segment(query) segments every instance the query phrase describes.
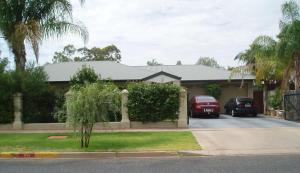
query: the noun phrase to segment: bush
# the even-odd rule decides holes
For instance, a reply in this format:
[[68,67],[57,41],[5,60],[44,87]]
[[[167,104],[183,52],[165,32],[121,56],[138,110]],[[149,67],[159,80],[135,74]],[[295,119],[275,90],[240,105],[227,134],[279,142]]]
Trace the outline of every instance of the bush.
[[83,85],[87,83],[94,83],[100,79],[99,75],[97,75],[93,68],[88,66],[83,65],[82,67],[70,80],[71,85]]
[[274,109],[279,109],[281,105],[282,101],[282,97],[280,91],[280,89],[278,88],[274,91],[276,92],[272,95],[269,95],[268,102],[271,108],[272,107]]
[[65,102],[65,92],[58,92],[57,90],[56,95],[56,97],[54,111],[53,115],[54,119],[61,123],[62,123],[66,122],[67,116],[67,112]]
[[41,67],[35,67],[32,65],[26,67],[26,69],[24,72],[18,71],[4,70],[0,70],[0,108],[0,123],[12,123],[14,119],[13,112],[14,112],[13,101],[13,94],[21,91],[23,95],[23,115],[22,119],[25,123],[48,122],[55,122],[52,115],[53,110],[56,97],[53,90],[52,90],[47,82],[47,76]]
[[221,85],[215,84],[209,84],[205,86],[206,93],[211,96],[215,97],[217,99],[221,96],[221,92],[222,90],[220,86]]
[[81,137],[81,147],[88,147],[89,143],[90,136],[93,128],[94,123],[98,121],[108,121],[108,114],[111,113],[116,114],[114,113],[120,112],[120,92],[118,88],[114,85],[110,83],[101,83],[97,83],[87,84],[81,87],[72,88],[68,91],[66,99],[67,115],[67,121],[71,123],[75,130],[79,130]]
[[0,59],[0,125],[1,123],[5,124],[8,123],[12,123],[14,119],[13,110],[13,85],[12,87],[13,82],[10,73],[9,73],[5,70],[8,64],[8,60],[6,59]]
[[128,89],[129,93],[128,98],[128,107],[129,119],[132,121],[153,122],[161,121],[169,119],[172,120],[178,119],[179,99],[180,87],[173,84],[153,84],[137,83],[133,83],[128,85]]
[[54,110],[55,101],[56,99],[55,92],[50,86],[47,82],[47,75],[44,71],[42,67],[29,66],[26,70],[22,75],[22,82],[23,104],[23,116],[22,118],[24,123],[47,123],[56,122],[51,114]]
[[[81,69],[74,74],[70,80],[71,85],[73,88],[74,89],[79,89],[79,88],[88,84],[97,82],[99,80],[99,76],[96,73],[93,68],[89,67],[90,66],[83,65]],[[55,102],[55,106],[53,115],[55,119],[59,122],[66,122],[67,116],[67,111],[65,101],[65,96],[66,92],[57,92],[57,98]]]

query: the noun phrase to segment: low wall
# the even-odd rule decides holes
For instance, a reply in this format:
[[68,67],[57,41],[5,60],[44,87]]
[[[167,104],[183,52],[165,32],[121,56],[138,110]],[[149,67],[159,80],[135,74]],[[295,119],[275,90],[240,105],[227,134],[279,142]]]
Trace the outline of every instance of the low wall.
[[[131,129],[171,129],[178,128],[178,121],[167,121],[157,122],[145,123],[133,121],[134,122],[101,122],[95,123],[93,130],[112,130]],[[72,130],[71,126],[65,123],[27,123],[23,124],[23,130]],[[0,131],[3,130],[14,130],[13,125],[14,124],[0,124]]]
[[24,124],[23,125],[23,129],[26,130],[67,130],[72,128],[67,128],[65,123],[26,123]]
[[153,128],[158,129],[169,129],[178,128],[178,122],[176,121],[169,121],[155,122],[145,123],[133,121],[131,121],[130,124],[130,128],[135,129],[155,129]]
[[[178,112],[179,112],[178,121],[167,121],[146,123],[138,122],[132,122],[129,120],[127,104],[128,100],[128,90],[122,90],[121,109],[122,118],[121,122],[115,122],[97,123],[93,126],[95,130],[110,130],[133,129],[166,129],[183,128],[187,128],[187,94],[185,89],[181,89],[179,98],[180,104]],[[0,130],[72,130],[72,127],[64,123],[23,123],[22,120],[22,95],[19,94],[14,97],[14,105],[19,108],[14,111],[15,121],[11,124],[0,124]]]
[[0,130],[13,130],[13,125],[11,124],[0,124]]

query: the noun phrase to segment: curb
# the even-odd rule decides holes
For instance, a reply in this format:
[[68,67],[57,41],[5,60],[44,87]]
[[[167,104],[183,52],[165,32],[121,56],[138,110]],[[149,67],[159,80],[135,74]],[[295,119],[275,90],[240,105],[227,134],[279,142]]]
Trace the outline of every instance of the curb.
[[58,156],[60,154],[57,152],[1,152],[0,154],[0,158],[54,158]]
[[142,158],[143,157],[173,157],[194,156],[201,156],[198,154],[189,154],[189,152],[173,151],[143,151],[139,152],[0,152],[0,158],[127,158],[134,157],[132,158],[138,157]]

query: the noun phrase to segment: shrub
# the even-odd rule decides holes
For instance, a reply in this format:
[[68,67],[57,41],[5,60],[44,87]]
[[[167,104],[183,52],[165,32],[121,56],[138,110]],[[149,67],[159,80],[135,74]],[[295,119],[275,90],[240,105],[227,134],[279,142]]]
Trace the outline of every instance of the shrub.
[[6,59],[0,59],[0,124],[3,123],[12,123],[14,119],[13,110],[13,85],[12,87],[13,82],[10,73],[5,70],[8,64],[8,60]]
[[221,85],[215,84],[209,84],[205,86],[206,93],[211,96],[215,97],[217,99],[221,96],[221,92],[222,90],[220,86]]
[[120,92],[118,88],[114,85],[110,83],[102,83],[98,82],[100,83],[87,84],[81,87],[77,88],[72,87],[68,92],[66,98],[67,116],[67,120],[74,128],[76,131],[78,128],[81,138],[81,147],[88,147],[94,123],[98,121],[108,121],[108,113],[116,113],[120,111]]
[[65,102],[65,92],[58,92],[57,90],[56,95],[56,97],[54,111],[53,115],[54,119],[61,123],[62,123],[66,122],[67,116],[67,112]]
[[[94,83],[98,81],[99,80],[99,76],[96,73],[93,68],[89,67],[90,66],[83,65],[81,69],[76,72],[71,78],[70,81],[72,87],[73,85],[73,89],[79,88],[87,84]],[[53,115],[55,119],[59,122],[65,122],[67,118],[67,112],[65,102],[65,93],[67,92],[56,92],[57,98],[55,102],[55,106]]]
[[55,92],[50,86],[47,82],[47,75],[44,71],[42,67],[29,66],[26,70],[22,75],[22,82],[23,104],[23,123],[44,123],[55,122],[54,117],[53,119],[52,112],[54,111],[55,99],[56,99]]
[[155,84],[137,83],[133,83],[128,85],[129,94],[128,97],[128,109],[129,117],[131,121],[154,122],[166,120],[168,119],[173,120],[178,118],[179,100],[180,87],[173,84]]
[[47,82],[47,76],[41,67],[34,67],[34,65],[26,66],[26,70],[23,72],[19,71],[5,70],[1,70],[0,75],[0,123],[12,123],[14,119],[13,112],[14,112],[13,101],[13,93],[22,91],[23,96],[23,115],[22,119],[24,123],[47,122],[55,122],[52,115],[55,100],[55,96],[53,91]]
[[272,95],[269,95],[268,102],[271,108],[272,107],[274,109],[279,109],[281,105],[282,101],[282,97],[280,91],[280,89],[278,88],[274,91],[276,92]]
[[71,85],[82,85],[86,83],[94,83],[100,79],[99,75],[97,75],[93,68],[85,65],[82,66],[82,67],[70,80]]

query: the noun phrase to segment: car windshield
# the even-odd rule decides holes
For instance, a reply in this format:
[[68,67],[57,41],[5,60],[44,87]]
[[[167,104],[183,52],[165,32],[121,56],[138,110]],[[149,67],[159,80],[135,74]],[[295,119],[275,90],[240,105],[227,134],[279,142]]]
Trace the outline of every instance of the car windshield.
[[197,97],[196,98],[196,102],[216,102],[216,99],[214,97],[208,96],[199,96]]
[[238,98],[238,101],[244,103],[252,103],[253,100],[250,98]]

